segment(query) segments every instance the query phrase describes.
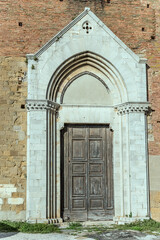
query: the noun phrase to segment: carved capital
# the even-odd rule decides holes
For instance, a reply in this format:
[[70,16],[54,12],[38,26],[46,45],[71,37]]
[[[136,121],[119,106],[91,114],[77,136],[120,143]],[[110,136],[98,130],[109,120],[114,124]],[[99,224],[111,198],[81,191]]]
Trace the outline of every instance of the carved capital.
[[60,106],[59,104],[48,100],[26,100],[26,108],[28,111],[32,111],[39,110],[37,111],[50,110],[56,112],[57,112],[57,111]]
[[140,103],[136,102],[126,102],[128,103],[121,104],[115,107],[116,111],[117,109],[117,114],[120,115],[121,115],[129,113],[144,113],[148,112],[149,108],[149,106],[150,106],[148,102],[138,102]]

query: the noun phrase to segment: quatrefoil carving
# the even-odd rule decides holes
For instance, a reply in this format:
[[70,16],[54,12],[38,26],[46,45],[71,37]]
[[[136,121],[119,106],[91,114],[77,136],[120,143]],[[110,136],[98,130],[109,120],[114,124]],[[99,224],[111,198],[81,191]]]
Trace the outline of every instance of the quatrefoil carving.
[[87,35],[92,29],[92,27],[88,21],[84,22],[82,28],[86,31]]

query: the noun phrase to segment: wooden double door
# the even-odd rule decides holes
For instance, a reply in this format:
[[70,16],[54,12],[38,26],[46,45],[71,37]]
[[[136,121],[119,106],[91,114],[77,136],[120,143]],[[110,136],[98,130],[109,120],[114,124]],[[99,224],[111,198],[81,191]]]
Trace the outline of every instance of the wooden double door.
[[113,194],[113,179],[112,156],[112,137],[113,133],[107,125],[70,125],[66,125],[62,132],[61,145],[62,149],[61,154],[62,154],[61,169],[61,200],[62,216],[64,220],[75,221],[98,220],[108,220],[113,218],[114,211]]

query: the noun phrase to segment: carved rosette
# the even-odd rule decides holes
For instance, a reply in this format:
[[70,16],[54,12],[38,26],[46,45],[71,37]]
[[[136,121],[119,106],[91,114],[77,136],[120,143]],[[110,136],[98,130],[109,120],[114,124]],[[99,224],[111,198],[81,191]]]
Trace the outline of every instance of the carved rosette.
[[122,104],[118,106],[115,107],[116,111],[117,109],[117,114],[119,115],[123,115],[129,113],[144,113],[148,112],[149,108],[149,103],[126,103]]
[[31,111],[40,110],[40,111],[45,110],[50,110],[54,112],[58,112],[57,111],[60,106],[59,104],[48,100],[26,100],[26,107],[27,111]]

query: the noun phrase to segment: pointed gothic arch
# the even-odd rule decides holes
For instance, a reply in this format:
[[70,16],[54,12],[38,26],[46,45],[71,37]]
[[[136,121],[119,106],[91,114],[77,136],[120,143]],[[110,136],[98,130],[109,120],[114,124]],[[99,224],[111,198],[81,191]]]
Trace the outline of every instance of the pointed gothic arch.
[[123,79],[121,75],[117,69],[108,61],[103,57],[97,54],[92,52],[87,51],[72,56],[60,65],[53,74],[49,82],[46,93],[46,99],[55,102],[57,102],[57,98],[58,92],[62,84],[68,84],[67,82],[65,83],[63,82],[70,76],[75,78],[76,75],[78,70],[78,74],[82,74],[84,70],[83,71],[84,67],[89,67],[90,69],[91,74],[95,75],[101,79],[101,75],[102,77],[104,82],[110,89],[113,95],[118,93],[117,100],[117,104],[123,103],[124,102],[128,102],[128,95],[126,87]]

